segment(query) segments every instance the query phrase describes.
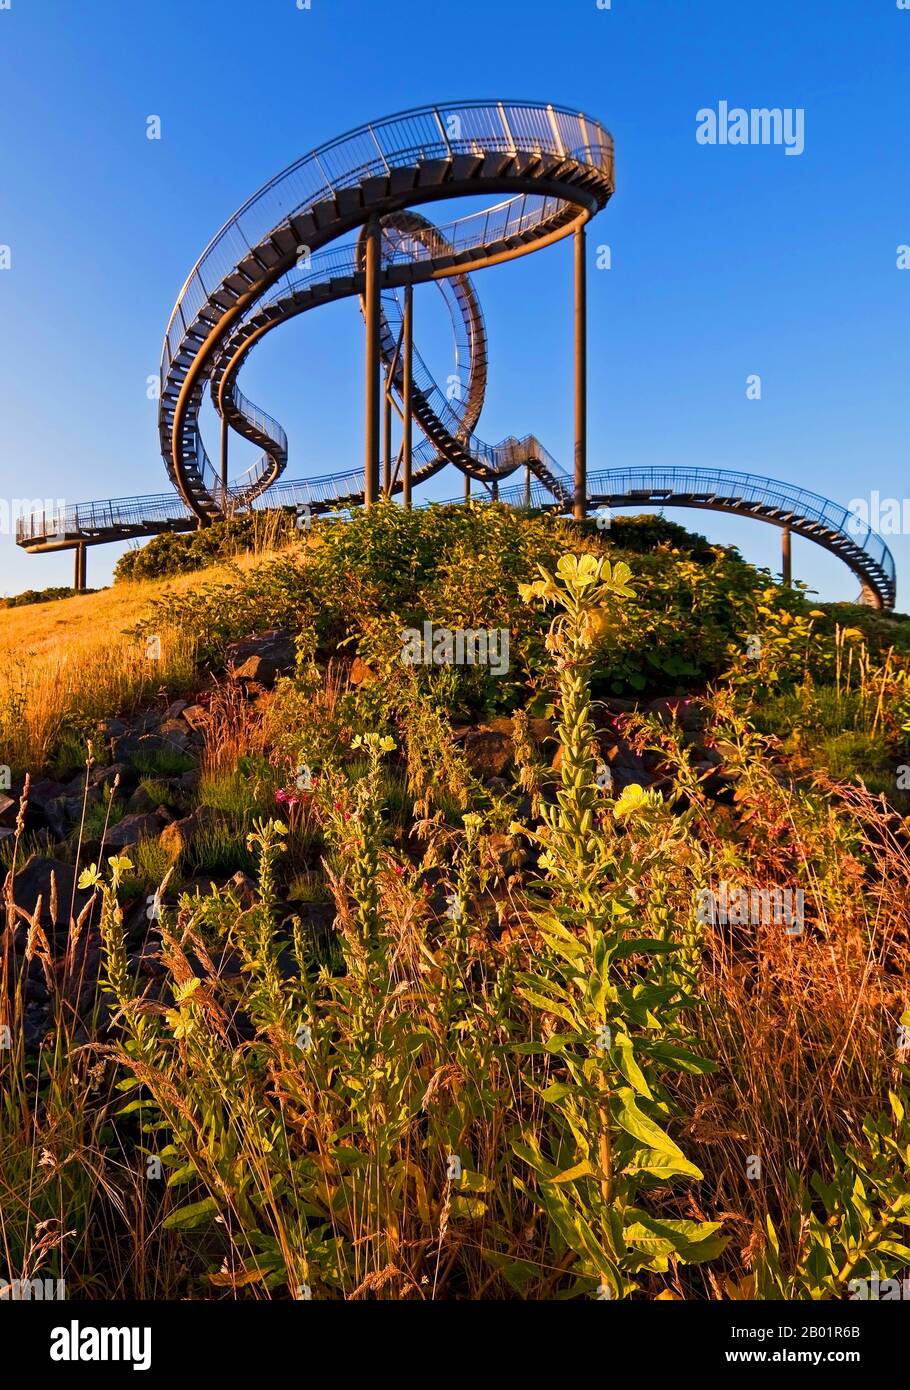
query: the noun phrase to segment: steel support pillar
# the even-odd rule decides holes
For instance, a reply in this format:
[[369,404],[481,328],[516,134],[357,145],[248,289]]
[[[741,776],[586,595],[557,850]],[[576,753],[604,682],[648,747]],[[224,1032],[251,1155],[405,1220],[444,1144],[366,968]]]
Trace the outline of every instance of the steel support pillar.
[[784,586],[788,588],[792,587],[791,531],[789,526],[784,526],[782,533],[782,576]]
[[220,455],[221,481],[223,490],[222,507],[226,514],[227,508],[228,464],[228,427],[227,420],[222,416],[221,425],[221,446]]
[[386,497],[390,497],[392,488],[392,408],[389,383],[387,381],[383,397],[383,492]]
[[78,544],[75,548],[75,560],[74,589],[78,592],[84,592],[86,588],[86,574],[87,570],[86,559],[86,548],[85,544]]
[[584,226],[574,232],[574,421],[575,433],[573,517],[579,520],[585,518],[587,507],[587,424],[586,339],[586,240]]
[[412,508],[412,459],[413,437],[412,400],[413,348],[413,285],[406,285],[404,295],[402,342],[403,392],[402,397],[403,418],[402,465],[403,472],[402,503],[406,511]]
[[378,220],[373,219],[367,224],[365,240],[365,278],[364,301],[365,331],[365,436],[364,503],[368,510],[379,498],[380,426],[380,272],[381,234]]

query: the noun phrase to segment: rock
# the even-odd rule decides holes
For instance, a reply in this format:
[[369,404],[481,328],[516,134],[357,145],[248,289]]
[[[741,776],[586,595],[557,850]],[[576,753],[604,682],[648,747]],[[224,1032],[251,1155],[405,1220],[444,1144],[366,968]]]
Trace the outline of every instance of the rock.
[[13,825],[16,819],[18,807],[18,802],[14,799],[0,792],[0,823],[7,825]]
[[246,683],[253,683],[268,688],[274,685],[279,673],[279,668],[270,658],[254,655],[246,660],[240,667],[233,668],[231,672],[233,679]]
[[[77,874],[74,866],[49,857],[35,856],[15,876],[13,883],[13,897],[16,904],[30,914],[34,913],[39,896],[42,898],[41,925],[47,932],[57,926],[69,923],[71,902]],[[75,889],[74,913],[77,917],[90,896],[88,892]],[[51,916],[52,880],[56,885],[57,918]]]
[[483,732],[491,731],[504,734],[511,739],[513,728],[511,717],[503,716],[498,716],[486,721],[479,726],[479,730]]
[[616,777],[617,772],[621,769],[632,774],[631,781],[640,779],[643,786],[651,780],[644,762],[634,751],[625,739],[619,738],[615,744],[606,750],[605,759]]
[[157,801],[151,797],[144,787],[140,784],[132,794],[126,804],[126,809],[129,814],[150,814],[155,812],[157,808]]
[[185,753],[190,745],[190,733],[183,729],[180,733],[163,734],[159,733],[129,734],[114,740],[112,744],[113,753],[116,759],[134,763],[137,758],[151,758],[160,753]]
[[479,730],[466,734],[463,746],[466,759],[472,771],[481,778],[502,777],[512,757],[512,740],[507,734],[493,730]]
[[198,703],[185,707],[182,713],[182,720],[195,732],[203,732],[211,721],[209,711],[203,706]]
[[632,713],[638,709],[638,704],[635,700],[611,697],[603,700],[602,704],[610,714]]
[[129,731],[129,726],[126,721],[118,718],[100,720],[96,727],[99,733],[104,737],[110,739],[125,736]]
[[65,784],[49,778],[43,778],[31,783],[29,794],[29,807],[42,812],[47,803],[67,794],[69,789]]
[[109,827],[104,842],[106,848],[124,848],[134,845],[143,839],[158,837],[161,826],[156,815],[136,813],[127,815],[114,826]]
[[690,697],[665,697],[651,701],[646,707],[646,713],[656,715],[665,725],[676,721],[682,729],[689,732],[696,732],[702,729],[705,723],[705,714],[701,705]]
[[51,1009],[48,1003],[33,1001],[26,1006],[23,1023],[23,1042],[27,1052],[34,1052],[38,1050],[51,1028]]
[[713,768],[722,767],[724,759],[716,748],[695,743],[690,749],[695,766],[709,765]]
[[553,721],[543,717],[530,717],[528,721],[528,729],[535,742],[541,744],[556,737],[555,728]]
[[629,785],[638,785],[645,789],[653,785],[655,781],[655,777],[643,767],[637,769],[624,764],[619,764],[611,768],[613,781],[612,788],[614,796],[619,796]]
[[173,720],[184,714],[189,705],[188,700],[178,699],[170,704],[165,712],[164,720]]
[[90,786],[86,792],[78,795],[61,797],[47,803],[44,809],[44,813],[48,826],[57,839],[62,840],[68,836],[71,829],[77,829],[82,822],[83,806],[88,807],[99,803],[101,799],[100,788]]
[[185,744],[189,738],[186,722],[179,718],[170,718],[164,720],[159,727],[158,732],[160,736],[165,737],[170,741],[176,739]]
[[163,829],[160,838],[161,844],[174,859],[184,852],[203,834],[223,818],[222,814],[207,806],[200,806],[191,815],[174,821]]
[[119,775],[121,782],[130,773],[127,765],[123,763],[113,763],[105,767],[93,768],[89,773],[89,784],[93,786],[111,785]]
[[229,645],[227,649],[228,666],[240,669],[251,657],[257,657],[272,664],[278,673],[289,673],[294,669],[296,662],[296,649],[293,635],[289,629],[276,629],[246,637]]
[[147,940],[139,951],[134,953],[130,958],[132,967],[143,977],[155,979],[163,977],[166,973],[166,969],[160,958],[160,944],[152,940]]

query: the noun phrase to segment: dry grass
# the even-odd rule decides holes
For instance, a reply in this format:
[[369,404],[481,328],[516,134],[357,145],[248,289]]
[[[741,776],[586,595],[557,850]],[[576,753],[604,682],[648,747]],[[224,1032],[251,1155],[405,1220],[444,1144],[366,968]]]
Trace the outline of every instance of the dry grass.
[[[145,642],[127,634],[138,622],[151,601],[166,592],[184,593],[203,583],[228,577],[224,565],[166,580],[122,583],[103,591],[0,612],[0,759],[17,771],[38,771],[48,763],[64,729],[84,727],[99,718],[112,716],[153,700],[160,692],[175,693],[190,687],[194,674],[195,645],[185,634],[165,628],[149,634],[160,638],[160,655],[154,660],[147,655]],[[262,555],[248,556],[235,561],[242,569],[262,561]]]

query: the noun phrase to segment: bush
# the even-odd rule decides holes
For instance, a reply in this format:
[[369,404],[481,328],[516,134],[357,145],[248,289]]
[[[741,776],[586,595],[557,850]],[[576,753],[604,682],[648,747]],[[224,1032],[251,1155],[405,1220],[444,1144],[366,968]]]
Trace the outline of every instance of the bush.
[[299,537],[295,513],[276,510],[253,512],[225,521],[215,522],[188,533],[162,533],[140,548],[128,550],[117,561],[114,572],[115,582],[157,579],[198,570],[243,553],[259,553],[275,549]]

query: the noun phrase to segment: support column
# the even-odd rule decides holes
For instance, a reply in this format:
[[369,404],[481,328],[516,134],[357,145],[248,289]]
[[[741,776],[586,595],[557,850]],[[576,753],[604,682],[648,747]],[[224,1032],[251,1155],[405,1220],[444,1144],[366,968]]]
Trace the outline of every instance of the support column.
[[791,531],[789,526],[784,526],[782,533],[782,571],[783,585],[788,588],[792,587]]
[[471,498],[471,475],[466,473],[464,475],[465,486],[464,491],[464,499],[467,503]]
[[525,474],[525,506],[526,510],[531,510],[532,494],[531,470],[530,465],[526,465]]
[[367,224],[365,240],[365,280],[364,303],[365,327],[365,433],[364,501],[367,510],[378,500],[379,492],[380,380],[380,272],[381,235],[378,221],[374,219]]
[[87,569],[86,560],[86,547],[84,543],[78,544],[75,548],[75,562],[74,587],[77,592],[84,592],[86,588],[86,573]]
[[574,482],[573,517],[579,520],[585,518],[587,507],[587,400],[586,377],[586,239],[584,226],[574,233],[574,361],[575,383],[574,415],[575,421]]
[[392,410],[389,385],[387,381],[383,396],[383,492],[386,497],[390,497],[392,489]]
[[228,427],[226,419],[222,416],[221,427],[221,449],[220,456],[221,478],[223,492],[222,507],[226,514],[227,506],[228,466]]
[[405,509],[410,510],[412,506],[412,439],[413,431],[412,408],[413,334],[413,285],[406,285],[404,297],[402,350],[403,356],[403,392],[402,397],[403,419],[402,465],[403,473],[402,502]]

